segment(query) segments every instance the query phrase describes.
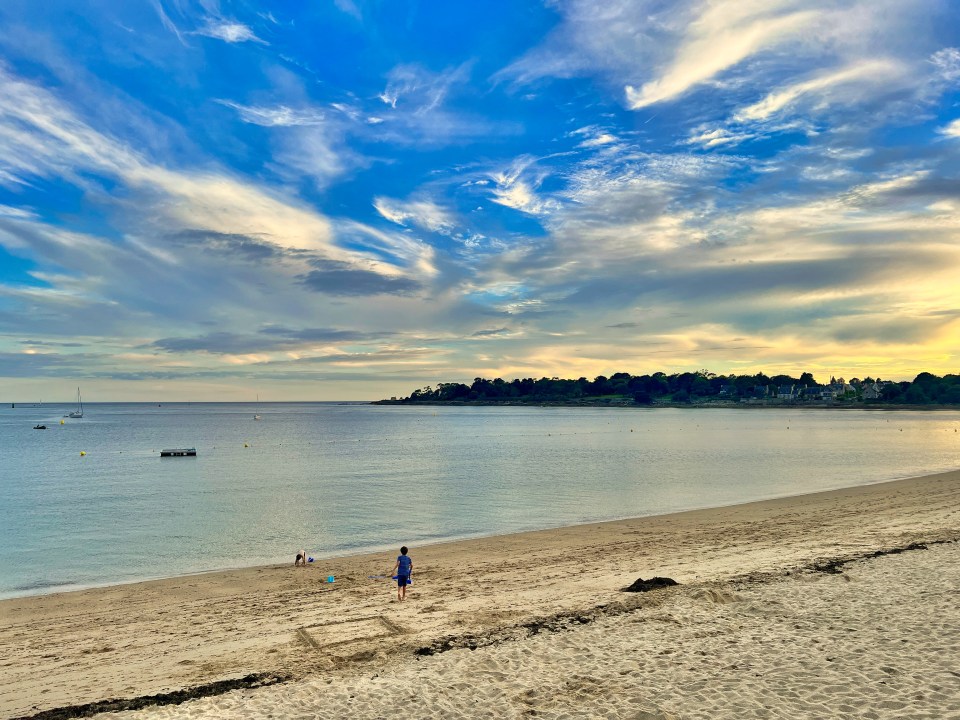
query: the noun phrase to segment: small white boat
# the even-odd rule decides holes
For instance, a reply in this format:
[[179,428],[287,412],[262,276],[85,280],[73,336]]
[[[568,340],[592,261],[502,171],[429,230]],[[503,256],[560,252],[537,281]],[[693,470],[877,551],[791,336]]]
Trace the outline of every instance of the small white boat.
[[83,409],[81,396],[79,386],[78,391],[77,409],[71,412],[64,417],[73,418],[83,418]]
[[257,395],[257,402],[255,414],[254,414],[253,418],[256,422],[262,419],[260,414],[259,411],[259,395]]

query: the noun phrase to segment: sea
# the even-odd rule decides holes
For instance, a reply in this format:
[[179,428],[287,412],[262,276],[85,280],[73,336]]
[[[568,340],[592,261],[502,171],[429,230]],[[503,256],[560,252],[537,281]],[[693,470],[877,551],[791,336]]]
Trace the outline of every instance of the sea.
[[[82,419],[65,418],[72,405],[0,406],[0,599],[250,566],[291,562],[302,547],[315,559],[382,551],[390,561],[399,547],[711,507],[886,481],[960,468],[960,412],[763,409],[416,406],[307,402],[303,403],[88,403]],[[196,457],[160,457],[162,448],[196,448]]]

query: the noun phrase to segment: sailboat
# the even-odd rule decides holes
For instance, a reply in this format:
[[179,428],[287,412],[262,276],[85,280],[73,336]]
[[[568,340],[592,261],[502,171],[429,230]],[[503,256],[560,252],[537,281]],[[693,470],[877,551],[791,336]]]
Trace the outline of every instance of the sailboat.
[[257,395],[257,402],[256,411],[253,417],[254,421],[258,421],[262,419],[260,414],[259,411],[259,395]]
[[83,409],[81,396],[79,386],[78,391],[77,409],[71,412],[64,417],[75,418],[83,418]]

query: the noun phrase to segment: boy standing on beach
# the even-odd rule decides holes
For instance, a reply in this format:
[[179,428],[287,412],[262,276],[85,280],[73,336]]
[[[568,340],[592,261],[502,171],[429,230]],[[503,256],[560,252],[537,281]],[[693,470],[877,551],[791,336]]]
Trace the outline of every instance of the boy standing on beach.
[[413,566],[412,559],[407,555],[408,551],[408,547],[404,546],[400,549],[401,554],[398,558],[393,570],[397,577],[398,589],[398,601],[403,601],[405,598],[405,590],[410,581]]

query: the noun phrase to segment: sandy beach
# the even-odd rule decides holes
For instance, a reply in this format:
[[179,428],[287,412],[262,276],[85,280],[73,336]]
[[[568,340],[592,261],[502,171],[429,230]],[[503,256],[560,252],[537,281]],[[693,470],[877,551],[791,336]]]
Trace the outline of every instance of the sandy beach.
[[[396,554],[329,559],[299,569],[289,565],[245,569],[0,602],[0,717],[248,718],[380,717],[717,718],[960,718],[960,489],[959,472],[714,509],[412,548],[414,583],[402,604],[388,578]],[[680,585],[647,593],[622,592],[633,580],[656,576],[674,578]]]

